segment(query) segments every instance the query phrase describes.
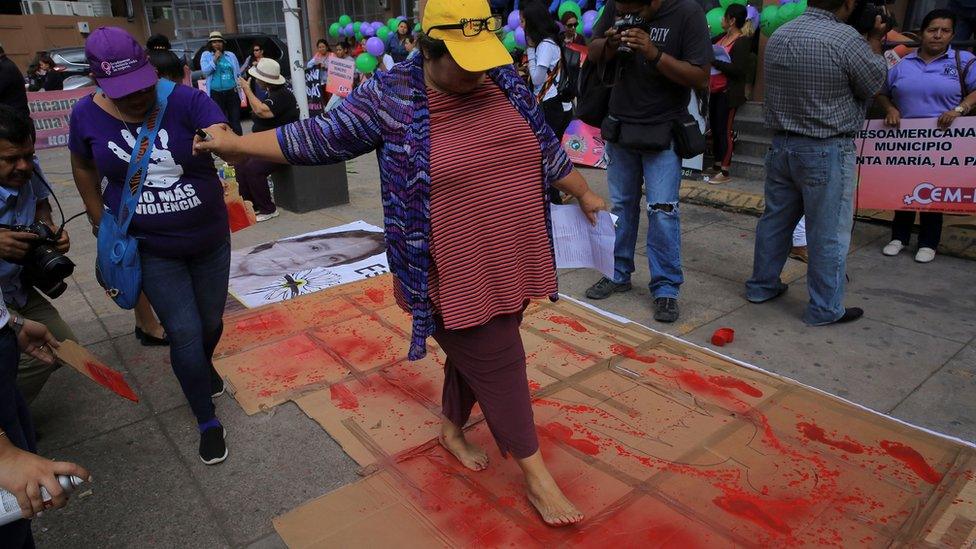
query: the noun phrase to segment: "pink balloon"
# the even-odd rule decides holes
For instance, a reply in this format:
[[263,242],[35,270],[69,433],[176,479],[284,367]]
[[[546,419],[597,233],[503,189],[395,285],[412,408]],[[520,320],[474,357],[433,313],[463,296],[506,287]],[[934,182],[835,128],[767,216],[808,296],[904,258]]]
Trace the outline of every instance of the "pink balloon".
[[382,56],[385,52],[385,45],[382,39],[376,37],[372,37],[367,40],[366,44],[366,48],[367,52],[374,56],[378,58]]

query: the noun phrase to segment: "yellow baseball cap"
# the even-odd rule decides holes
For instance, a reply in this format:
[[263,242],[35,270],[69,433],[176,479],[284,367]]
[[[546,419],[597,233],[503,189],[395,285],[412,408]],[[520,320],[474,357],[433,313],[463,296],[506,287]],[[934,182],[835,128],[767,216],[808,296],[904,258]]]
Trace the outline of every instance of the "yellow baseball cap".
[[513,63],[512,58],[496,34],[484,27],[480,33],[473,36],[465,36],[465,31],[461,28],[447,29],[435,28],[444,25],[461,25],[462,21],[475,21],[488,19],[493,17],[487,0],[428,0],[423,15],[422,28],[430,38],[444,41],[451,55],[461,68],[470,72],[480,72]]

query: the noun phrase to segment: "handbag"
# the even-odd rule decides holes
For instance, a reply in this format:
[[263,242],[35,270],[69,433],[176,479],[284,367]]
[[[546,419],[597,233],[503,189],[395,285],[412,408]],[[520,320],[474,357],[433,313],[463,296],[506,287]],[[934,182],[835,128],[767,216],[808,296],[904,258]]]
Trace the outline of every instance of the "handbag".
[[608,67],[614,64],[597,64],[588,59],[582,63],[579,79],[579,90],[577,95],[576,114],[577,118],[588,125],[599,128],[608,114],[612,85],[607,83],[605,76]]
[[672,122],[672,130],[674,138],[674,148],[676,153],[680,158],[689,159],[696,157],[704,153],[706,148],[706,142],[705,137],[701,130],[698,121],[689,113],[687,113]]
[[671,147],[672,141],[672,122],[652,123],[639,123],[623,121],[612,115],[608,115],[601,125],[601,137],[606,141],[627,149],[642,152],[655,152],[665,150]]
[[123,309],[132,309],[137,304],[141,290],[142,274],[137,240],[127,232],[138,205],[157,134],[167,107],[168,98],[175,87],[175,83],[161,78],[156,85],[157,97],[156,104],[140,128],[130,159],[126,177],[126,186],[122,189],[119,207],[115,215],[105,212],[102,216],[98,231],[97,242],[96,277],[108,295]]

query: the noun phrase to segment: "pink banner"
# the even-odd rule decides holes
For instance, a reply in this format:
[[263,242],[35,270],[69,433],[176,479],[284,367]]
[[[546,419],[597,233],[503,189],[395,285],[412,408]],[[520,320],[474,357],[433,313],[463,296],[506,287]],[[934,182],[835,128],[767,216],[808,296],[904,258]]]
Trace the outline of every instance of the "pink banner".
[[949,129],[937,129],[936,119],[903,119],[897,128],[885,126],[882,120],[869,120],[855,142],[858,153],[859,182],[857,200],[858,208],[888,210],[910,210],[961,213],[976,213],[976,117],[957,118]]
[[356,68],[355,60],[351,58],[345,58],[341,59],[331,55],[328,60],[328,74],[326,84],[326,91],[331,94],[341,97],[347,97],[351,92],[353,87]]
[[68,91],[28,92],[28,101],[32,119],[37,133],[36,150],[65,146],[68,142],[70,112],[75,103],[83,97],[92,93],[95,88],[87,87]]
[[604,159],[604,142],[601,136],[600,129],[587,125],[579,120],[573,120],[568,127],[564,135],[562,143],[567,154],[575,164],[599,168],[606,168],[606,163]]

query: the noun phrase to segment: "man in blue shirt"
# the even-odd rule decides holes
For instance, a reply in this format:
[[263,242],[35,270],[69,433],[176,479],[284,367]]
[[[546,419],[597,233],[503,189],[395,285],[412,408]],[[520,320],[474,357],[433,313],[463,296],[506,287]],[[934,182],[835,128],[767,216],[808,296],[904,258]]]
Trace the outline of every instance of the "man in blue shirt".
[[[35,131],[31,120],[23,114],[8,106],[0,105],[0,224],[8,226],[27,225],[39,220],[56,230],[51,214],[51,208],[48,198],[50,192],[39,173],[35,171],[34,156]],[[14,231],[0,228],[0,284],[7,307],[17,315],[44,324],[58,340],[76,339],[53,305],[22,277],[23,268],[19,263],[31,249],[32,244],[38,237],[32,233]],[[21,359],[18,370],[18,383],[28,404],[35,398],[57,365],[46,363],[25,354]],[[63,254],[69,250],[70,242],[67,233],[63,232],[56,249]]]

